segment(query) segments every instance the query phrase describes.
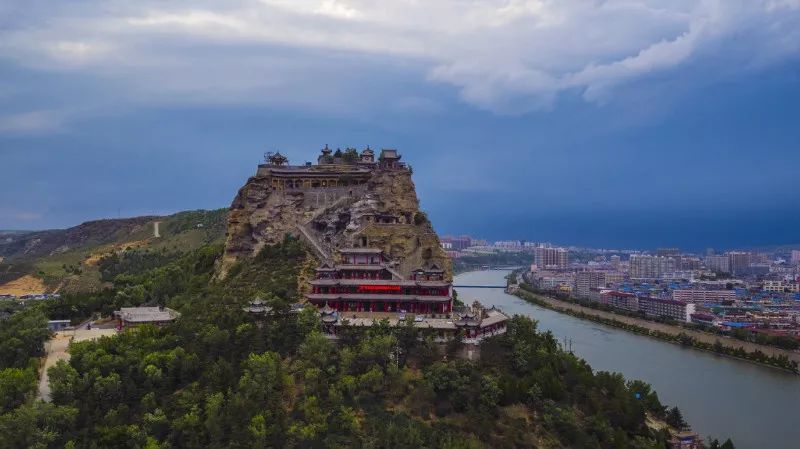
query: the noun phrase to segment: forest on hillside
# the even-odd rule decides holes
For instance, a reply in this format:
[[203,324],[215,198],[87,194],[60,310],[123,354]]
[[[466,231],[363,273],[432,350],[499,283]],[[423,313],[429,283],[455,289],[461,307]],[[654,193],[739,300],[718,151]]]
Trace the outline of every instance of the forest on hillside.
[[[220,245],[207,245],[182,256],[146,257],[132,253],[101,262],[114,287],[99,293],[68,295],[17,311],[0,323],[0,448],[356,448],[642,448],[666,448],[666,431],[651,431],[646,422],[648,415],[685,428],[679,409],[665,407],[648,384],[606,372],[595,372],[582,360],[562,350],[551,333],[538,331],[535,321],[518,315],[510,321],[507,333],[484,342],[480,360],[469,361],[456,358],[460,341],[441,347],[418,335],[413,323],[392,329],[385,323],[344,335],[336,345],[322,335],[315,310],[291,311],[291,304],[298,300],[298,279],[311,258],[305,245],[288,237],[282,244],[265,247],[254,259],[238,263],[223,282],[213,280],[214,268],[221,253]],[[72,343],[70,362],[59,362],[50,372],[52,403],[34,399],[39,361],[47,338],[46,317],[79,320],[97,313],[140,304],[169,306],[182,312],[179,321],[161,328],[146,326],[94,341]],[[241,308],[257,295],[267,301],[274,311],[263,320],[255,320]],[[730,443],[711,442],[711,447],[733,447]]]

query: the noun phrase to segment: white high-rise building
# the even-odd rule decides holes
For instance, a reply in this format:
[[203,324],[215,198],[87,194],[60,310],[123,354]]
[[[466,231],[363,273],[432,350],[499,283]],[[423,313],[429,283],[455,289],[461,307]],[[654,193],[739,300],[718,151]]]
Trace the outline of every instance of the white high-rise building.
[[730,260],[730,272],[734,275],[740,275],[744,273],[749,269],[751,260],[751,254],[747,252],[732,251],[727,253]]
[[707,269],[716,273],[730,273],[730,258],[726,255],[710,255],[705,258],[705,264]]
[[576,296],[580,298],[585,298],[589,297],[590,291],[593,288],[601,287],[605,286],[605,273],[598,271],[581,271],[576,273],[575,292]]
[[568,265],[568,251],[564,248],[549,248],[539,247],[534,249],[534,262],[540,269],[551,268],[566,268]]
[[644,255],[632,255],[630,259],[630,277],[633,279],[658,279],[667,274],[674,273],[677,269],[677,262],[675,258],[671,257]]

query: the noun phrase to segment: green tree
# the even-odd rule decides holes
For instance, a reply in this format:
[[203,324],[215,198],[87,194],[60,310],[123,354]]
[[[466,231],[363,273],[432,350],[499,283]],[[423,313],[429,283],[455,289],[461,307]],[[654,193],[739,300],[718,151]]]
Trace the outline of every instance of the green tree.
[[681,430],[685,429],[689,426],[684,419],[682,414],[678,407],[676,406],[671,408],[666,412],[665,421],[671,426],[677,429]]
[[30,368],[21,369],[19,368],[7,368],[0,371],[0,413],[6,413],[17,407],[32,397],[37,385],[37,380],[35,372]]
[[53,404],[39,401],[31,401],[18,407],[11,412],[0,415],[0,448],[55,448],[64,446],[58,442],[63,440],[72,433],[78,411],[74,408],[57,406]]

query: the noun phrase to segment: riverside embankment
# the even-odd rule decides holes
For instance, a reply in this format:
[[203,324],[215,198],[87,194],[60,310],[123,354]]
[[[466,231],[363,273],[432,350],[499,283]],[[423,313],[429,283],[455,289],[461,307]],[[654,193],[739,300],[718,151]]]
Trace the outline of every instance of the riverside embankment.
[[724,355],[738,358],[757,363],[761,363],[778,368],[792,370],[789,366],[782,363],[760,360],[755,354],[759,352],[775,360],[785,357],[788,361],[800,364],[800,352],[782,349],[682,327],[614,313],[583,306],[567,300],[563,300],[538,294],[522,289],[517,292],[517,296],[523,299],[557,311],[570,314],[579,318],[586,319],[625,330],[673,342],[678,342],[684,338],[686,346],[695,346],[695,349],[708,350]]
[[[619,372],[631,379],[641,379],[653,385],[663,403],[678,406],[696,431],[708,436],[732,438],[738,449],[796,449],[800,436],[800,427],[796,423],[796,418],[800,413],[800,376],[786,371],[690,348],[569,315],[525,301],[500,289],[459,288],[459,298],[467,302],[478,300],[488,306],[495,305],[502,308],[506,313],[530,316],[538,321],[540,329],[552,332],[559,341],[566,341],[576,355],[586,360],[594,369]],[[477,271],[458,275],[454,282],[459,285],[502,285],[508,272],[496,271]]]

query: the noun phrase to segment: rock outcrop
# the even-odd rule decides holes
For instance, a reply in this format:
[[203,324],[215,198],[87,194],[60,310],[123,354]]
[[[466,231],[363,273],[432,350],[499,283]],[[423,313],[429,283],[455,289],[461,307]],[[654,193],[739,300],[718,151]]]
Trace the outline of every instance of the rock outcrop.
[[276,163],[260,165],[257,173],[239,191],[230,208],[225,250],[219,274],[222,278],[236,261],[255,256],[263,246],[280,242],[287,234],[306,240],[320,259],[335,259],[337,248],[368,247],[382,249],[388,257],[396,262],[396,270],[406,278],[413,269],[435,264],[445,269],[448,279],[452,278],[452,267],[426,215],[421,211],[409,168],[399,162],[399,156],[392,150],[384,150],[378,163],[371,160],[371,149],[359,155],[352,150],[347,150],[353,155],[348,161],[327,159],[325,149],[318,165],[294,166],[284,165],[285,159],[278,159]]

